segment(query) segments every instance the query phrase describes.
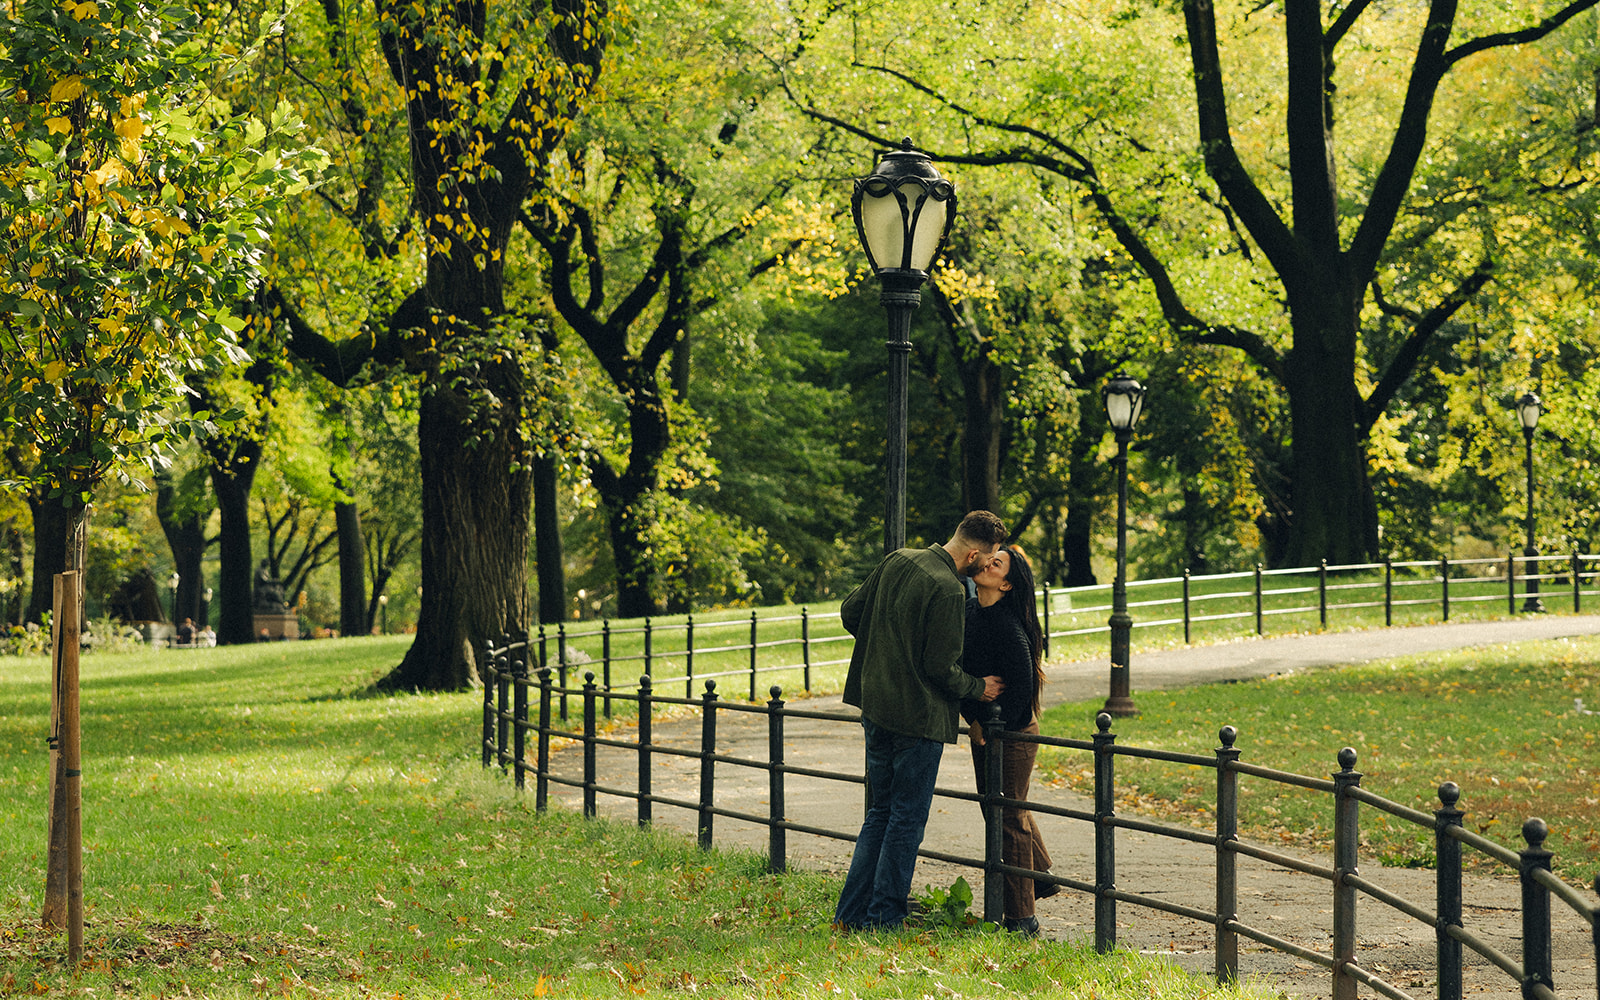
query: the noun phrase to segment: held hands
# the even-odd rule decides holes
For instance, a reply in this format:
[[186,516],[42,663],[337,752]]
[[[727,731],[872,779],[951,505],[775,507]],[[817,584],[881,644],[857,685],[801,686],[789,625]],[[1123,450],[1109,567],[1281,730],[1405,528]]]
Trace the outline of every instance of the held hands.
[[985,703],[994,701],[1003,691],[1005,686],[1001,678],[997,676],[991,675],[983,678],[984,684],[984,691],[978,700]]

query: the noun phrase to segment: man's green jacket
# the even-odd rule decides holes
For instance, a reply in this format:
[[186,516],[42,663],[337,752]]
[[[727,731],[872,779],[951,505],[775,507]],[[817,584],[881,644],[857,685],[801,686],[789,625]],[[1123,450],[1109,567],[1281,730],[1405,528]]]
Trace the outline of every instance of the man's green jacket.
[[844,692],[844,702],[859,707],[865,719],[896,733],[955,743],[958,728],[957,711],[960,700],[980,697],[985,683],[961,669],[966,594],[952,558],[941,544],[922,549],[903,548],[891,553],[841,605],[842,624],[856,638]]

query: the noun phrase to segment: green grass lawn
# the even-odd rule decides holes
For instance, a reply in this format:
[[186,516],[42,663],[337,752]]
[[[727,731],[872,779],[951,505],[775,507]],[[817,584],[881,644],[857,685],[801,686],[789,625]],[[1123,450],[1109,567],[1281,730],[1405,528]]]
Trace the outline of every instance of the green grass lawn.
[[888,997],[1008,994],[1170,1000],[1269,995],[1259,984],[1239,993],[1138,955],[1095,956],[1081,945],[969,932],[837,937],[827,928],[838,882],[815,874],[767,875],[758,855],[700,852],[689,839],[555,813],[539,816],[501,774],[478,767],[478,694],[353,697],[400,658],[409,640],[399,636],[86,657],[83,666],[83,805],[86,954],[82,970],[64,968],[65,936],[40,931],[47,811],[48,662],[33,658],[0,660],[0,996],[592,997],[677,992],[724,997]]
[[[1531,815],[1547,820],[1557,873],[1587,888],[1600,868],[1600,714],[1579,714],[1575,698],[1591,710],[1600,708],[1600,638],[1589,637],[1424,655],[1252,682],[1136,693],[1141,716],[1116,721],[1118,742],[1207,755],[1219,745],[1218,729],[1234,724],[1243,761],[1300,774],[1324,777],[1339,769],[1335,755],[1345,745],[1357,750],[1363,788],[1429,814],[1439,807],[1437,788],[1445,780],[1459,784],[1466,826],[1516,850],[1524,846],[1520,826]],[[1215,794],[1215,770],[1118,756],[1116,762],[1123,809],[1162,814],[1209,827]],[[1255,840],[1320,843],[1331,839],[1332,809],[1330,797],[1246,776],[1241,778],[1240,829]],[[1433,834],[1363,805],[1364,855],[1392,864],[1432,864]],[[1092,763],[1084,753],[1044,748],[1040,756],[1041,777],[1092,792]],[[1055,706],[1047,711],[1041,727],[1046,734],[1085,739],[1083,720],[1098,708],[1098,701]]]

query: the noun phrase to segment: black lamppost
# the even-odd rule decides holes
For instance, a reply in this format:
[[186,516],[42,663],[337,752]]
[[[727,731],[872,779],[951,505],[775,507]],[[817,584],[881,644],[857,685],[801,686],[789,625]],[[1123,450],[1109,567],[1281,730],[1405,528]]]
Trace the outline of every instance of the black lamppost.
[[1526,597],[1521,610],[1525,613],[1538,613],[1546,611],[1539,596],[1537,549],[1535,542],[1534,477],[1533,442],[1534,432],[1541,414],[1541,403],[1538,395],[1528,392],[1516,401],[1515,408],[1524,435],[1527,499],[1525,519],[1526,538],[1523,553],[1529,560],[1525,563],[1526,583]]
[[203,592],[203,602],[200,610],[202,619],[201,628],[209,628],[210,610],[210,605],[214,593],[212,587],[206,587]]
[[171,615],[171,619],[175,628],[178,624],[177,615],[176,595],[180,584],[181,578],[179,573],[174,571],[168,579],[168,584],[170,593]]
[[379,594],[378,601],[380,608],[381,634],[388,635],[387,622],[387,606],[389,599],[387,594]]
[[1129,670],[1132,620],[1127,611],[1126,586],[1127,454],[1134,427],[1141,413],[1146,389],[1138,382],[1119,371],[1103,390],[1103,401],[1118,445],[1117,466],[1118,491],[1117,498],[1116,571],[1112,593],[1113,610],[1109,620],[1111,640],[1110,694],[1102,710],[1112,716],[1131,716],[1137,714],[1130,692],[1130,674]]
[[915,151],[908,137],[898,150],[884,154],[871,175],[856,180],[852,200],[852,210],[859,238],[881,285],[881,299],[888,316],[889,382],[885,516],[885,553],[905,545],[907,390],[911,317],[921,300],[921,288],[956,214],[956,197],[953,185],[941,177],[926,154]]

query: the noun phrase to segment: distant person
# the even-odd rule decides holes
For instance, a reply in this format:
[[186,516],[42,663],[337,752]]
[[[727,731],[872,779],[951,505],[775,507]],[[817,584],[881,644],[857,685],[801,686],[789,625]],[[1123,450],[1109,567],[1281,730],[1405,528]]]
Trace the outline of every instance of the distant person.
[[956,742],[958,706],[962,700],[991,701],[1004,689],[999,677],[974,678],[961,669],[965,600],[963,577],[979,571],[1008,533],[998,517],[987,511],[973,511],[963,519],[949,542],[924,548],[903,548],[891,553],[841,605],[841,621],[855,639],[843,700],[860,708],[865,740],[869,805],[835,912],[834,925],[841,930],[898,929],[906,918],[917,853],[924,834],[944,745]]
[[[973,578],[977,596],[968,602],[963,663],[964,670],[975,677],[993,675],[1001,677],[1005,690],[996,701],[1005,731],[1034,735],[1039,733],[1038,717],[1044,678],[1042,664],[1044,641],[1035,602],[1035,584],[1030,562],[1018,546],[1004,545],[993,555]],[[1048,873],[1052,861],[1030,810],[1009,806],[1002,808],[1002,860],[1008,865]],[[1054,883],[1036,883],[1032,876],[1005,875],[1003,927],[1030,937],[1039,934],[1034,901],[1060,891]],[[1002,797],[1025,802],[1038,749],[1037,743],[1003,740]],[[982,706],[977,701],[963,702],[962,713],[970,723],[971,745],[978,793],[987,794]]]
[[195,642],[195,630],[192,618],[186,617],[176,630],[176,645],[181,646],[193,646]]

